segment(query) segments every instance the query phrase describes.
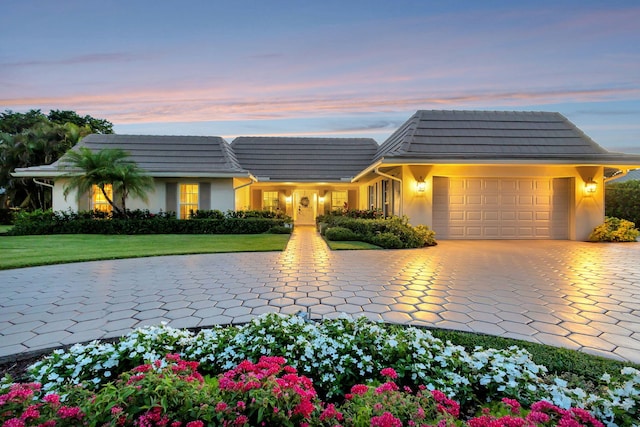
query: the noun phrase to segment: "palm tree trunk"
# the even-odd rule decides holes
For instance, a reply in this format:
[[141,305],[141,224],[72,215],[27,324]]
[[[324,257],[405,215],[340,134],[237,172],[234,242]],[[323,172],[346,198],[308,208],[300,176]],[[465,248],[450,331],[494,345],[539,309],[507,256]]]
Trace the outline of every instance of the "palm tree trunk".
[[100,185],[99,187],[103,195],[107,201],[117,213],[122,214],[122,211],[116,206],[111,198],[110,199],[104,188],[104,185]]

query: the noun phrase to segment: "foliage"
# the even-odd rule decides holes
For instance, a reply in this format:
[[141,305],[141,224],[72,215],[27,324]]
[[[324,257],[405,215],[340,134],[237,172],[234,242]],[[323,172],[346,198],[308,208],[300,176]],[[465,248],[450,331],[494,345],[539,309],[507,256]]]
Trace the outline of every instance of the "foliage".
[[31,178],[15,178],[10,175],[17,168],[22,168],[34,166],[47,165],[59,159],[65,152],[76,144],[86,135],[92,133],[112,133],[112,124],[105,120],[95,118],[88,116],[81,117],[71,111],[51,111],[47,117],[39,110],[31,110],[25,113],[18,113],[7,110],[0,114],[0,187],[5,188],[11,206],[32,209],[40,208],[45,209],[51,207],[51,192],[48,188],[35,184]]
[[367,216],[376,216],[378,211],[348,211],[343,214],[334,213],[317,218],[318,223],[325,227],[324,233],[325,237],[332,228],[339,227],[351,230],[355,236],[349,240],[359,240],[388,249],[415,248],[436,245],[435,233],[426,226],[411,227],[406,217],[394,217],[371,219]]
[[612,217],[606,217],[605,222],[594,229],[590,235],[588,240],[594,242],[634,242],[640,234],[634,223],[626,220]]
[[[487,401],[476,405],[476,415],[465,419],[459,403],[441,391],[419,384],[414,389],[397,384],[398,375],[394,368],[382,368],[376,376],[381,375],[385,382],[373,381],[352,385],[342,401],[324,402],[318,396],[311,379],[301,374],[282,357],[261,356],[257,363],[244,360],[214,378],[204,378],[198,370],[199,362],[185,360],[178,354],[170,353],[163,357],[154,358],[119,375],[117,379],[93,390],[84,384],[59,387],[62,395],[55,392],[44,395],[39,383],[15,384],[5,378],[0,385],[0,421],[7,427],[31,425],[88,425],[95,426],[114,425],[196,427],[207,425],[234,426],[338,426],[351,427],[421,425],[484,427],[542,426],[603,427],[603,423],[588,410],[577,406],[563,406],[547,400],[537,400],[529,405],[508,397],[491,396]],[[608,426],[635,425],[635,412],[628,412],[619,419],[604,419]],[[63,399],[67,406],[60,406]]]
[[85,415],[79,407],[66,405],[62,403],[61,397],[55,393],[44,395],[41,389],[41,385],[36,383],[12,383],[4,378],[0,384],[0,419],[3,427],[12,427],[49,426],[62,425],[71,427],[85,425]]
[[79,212],[67,211],[47,211],[37,210],[33,212],[21,212],[17,214],[10,235],[83,234],[237,234],[259,234],[268,232],[274,227],[282,227],[291,222],[283,216],[273,217],[253,215],[243,216],[239,213],[227,214],[221,219],[201,219],[177,220],[173,212],[167,212],[151,213],[147,210],[140,210],[117,212],[110,214],[99,211],[83,211]]
[[613,182],[606,185],[605,194],[605,215],[609,217],[614,217],[624,219],[633,222],[636,226],[640,226],[640,180],[631,180],[624,182]]
[[337,226],[339,227],[332,227],[325,231],[325,239],[332,241],[355,241],[360,240],[357,234],[351,230],[347,228]]
[[284,226],[272,226],[267,232],[267,233],[274,234],[291,234],[293,230],[293,228],[292,227]]
[[439,420],[445,420],[447,425],[451,425],[460,416],[460,408],[458,403],[436,390],[428,391],[425,386],[420,386],[414,394],[409,387],[405,387],[401,390],[394,381],[397,376],[396,372],[391,368],[384,368],[380,373],[388,378],[382,385],[373,385],[357,384],[351,387],[350,393],[346,394],[344,404],[328,416],[325,412],[326,421],[333,421],[336,425],[343,421],[344,425],[363,427],[379,425],[438,425]]
[[267,425],[272,426],[301,426],[312,421],[312,416],[320,404],[311,380],[304,376],[298,375],[294,367],[285,365],[286,361],[283,357],[270,357],[262,356],[256,364],[245,360],[232,369],[224,373],[219,379],[218,403],[215,408],[218,424],[223,425],[232,425],[241,419],[247,424],[253,426]]
[[[129,154],[120,149],[103,149],[95,152],[85,147],[81,147],[77,150],[71,150],[63,158],[64,168],[74,170],[65,175],[70,178],[64,189],[64,195],[67,196],[71,190],[76,190],[78,200],[86,194],[92,192],[94,186],[100,189],[105,199],[117,214],[127,217],[126,201],[130,193],[143,200],[147,200],[147,192],[154,189],[153,178],[145,173],[136,163],[131,160]],[[113,197],[120,195],[119,204],[110,198],[105,189],[106,185],[111,185],[113,190]]]
[[625,420],[637,418],[640,402],[640,371],[631,367],[603,375],[592,391],[588,392],[546,372],[546,368],[533,362],[529,353],[517,347],[502,349],[486,349],[479,347],[467,352],[463,347],[439,340],[428,331],[416,328],[372,323],[364,318],[354,320],[342,318],[312,324],[301,317],[269,314],[258,317],[245,325],[204,329],[196,333],[163,326],[139,329],[112,344],[93,343],[73,346],[67,351],[58,350],[30,368],[31,379],[43,383],[43,391],[57,391],[76,384],[98,390],[112,378],[140,363],[148,364],[168,353],[178,353],[184,360],[200,362],[201,373],[215,376],[234,368],[246,360],[256,363],[263,356],[284,357],[300,374],[312,379],[318,394],[336,399],[354,384],[378,380],[378,373],[387,368],[393,368],[393,378],[400,389],[422,384],[430,391],[441,390],[448,399],[455,399],[466,413],[480,402],[499,400],[506,397],[527,405],[545,399],[561,408],[582,407],[591,411],[610,425],[629,425]]
[[1,209],[0,207],[0,225],[11,225],[13,222],[14,215],[14,211],[10,209]]

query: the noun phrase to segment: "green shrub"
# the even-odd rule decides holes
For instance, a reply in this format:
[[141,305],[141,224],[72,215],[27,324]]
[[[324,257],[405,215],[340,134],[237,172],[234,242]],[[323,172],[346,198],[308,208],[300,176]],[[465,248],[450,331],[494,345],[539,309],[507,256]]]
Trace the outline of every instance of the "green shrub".
[[363,239],[351,230],[347,228],[341,227],[334,227],[328,228],[325,232],[325,236],[328,240],[333,241],[359,241]]
[[609,217],[614,217],[628,220],[640,226],[640,180],[631,180],[624,182],[607,184],[605,192],[605,215]]
[[433,246],[437,245],[435,237],[436,233],[427,226],[425,225],[417,225],[414,229],[417,234],[424,243],[423,246]]
[[190,219],[224,219],[225,216],[224,213],[219,210],[198,210],[194,211],[191,211],[190,215]]
[[293,229],[292,227],[282,226],[275,226],[270,228],[267,232],[267,233],[274,234],[291,234]]
[[403,241],[396,235],[392,233],[386,232],[384,233],[377,234],[368,239],[368,242],[381,247],[385,249],[400,249],[405,247]]
[[[274,227],[282,227],[290,221],[284,216],[237,215],[226,215],[222,218],[212,219],[177,220],[172,212],[153,214],[147,210],[129,211],[127,218],[102,212],[55,212],[50,211],[36,211],[17,215],[14,226],[8,234],[15,235],[79,234],[223,234],[259,234],[267,232]],[[217,214],[209,214],[205,213],[204,216],[214,216]]]
[[[325,224],[328,229],[325,234],[331,229],[338,227],[345,228],[350,230],[359,238],[350,240],[358,240],[387,248],[416,248],[435,245],[435,233],[426,226],[411,227],[406,217],[393,217],[374,219],[355,218],[345,215],[324,215],[320,224]],[[380,237],[381,234],[390,234],[396,237],[397,239],[392,239],[388,236]],[[399,246],[398,240],[402,243]]]
[[596,242],[634,242],[640,234],[634,223],[626,220],[612,217],[606,217],[605,222],[593,230],[589,237],[589,241]]

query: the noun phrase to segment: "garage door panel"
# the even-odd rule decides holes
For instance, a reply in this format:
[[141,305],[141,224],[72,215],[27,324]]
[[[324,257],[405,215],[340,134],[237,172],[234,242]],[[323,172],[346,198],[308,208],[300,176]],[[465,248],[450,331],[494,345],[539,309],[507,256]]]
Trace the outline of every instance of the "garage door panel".
[[442,239],[568,239],[568,211],[569,179],[519,178],[450,178],[434,177],[434,187],[433,227]]

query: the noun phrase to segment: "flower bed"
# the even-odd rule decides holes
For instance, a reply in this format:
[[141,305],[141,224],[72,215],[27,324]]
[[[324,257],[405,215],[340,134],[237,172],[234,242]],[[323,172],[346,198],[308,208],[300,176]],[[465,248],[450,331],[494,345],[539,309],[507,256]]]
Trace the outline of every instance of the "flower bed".
[[[209,328],[195,333],[163,326],[138,329],[114,344],[95,342],[55,352],[31,367],[30,375],[41,387],[32,395],[42,397],[36,410],[50,414],[52,410],[43,399],[46,394],[67,396],[66,404],[94,417],[100,412],[105,414],[98,425],[113,422],[111,410],[126,420],[125,425],[172,425],[157,423],[164,419],[182,423],[202,421],[206,425],[231,425],[244,414],[248,426],[272,416],[266,425],[434,425],[567,425],[599,425],[590,414],[608,426],[630,426],[637,422],[640,397],[640,371],[630,368],[603,377],[593,391],[585,392],[546,372],[546,368],[535,364],[525,350],[515,347],[503,350],[477,348],[471,351],[436,338],[428,331],[411,327],[400,327],[344,318],[311,324],[298,316],[266,314],[243,326]],[[24,416],[17,408],[9,411],[3,406],[0,412],[3,422]],[[2,393],[6,396],[12,392],[6,380]],[[279,418],[283,413],[292,423],[287,424]],[[136,422],[143,414],[150,423]]]

